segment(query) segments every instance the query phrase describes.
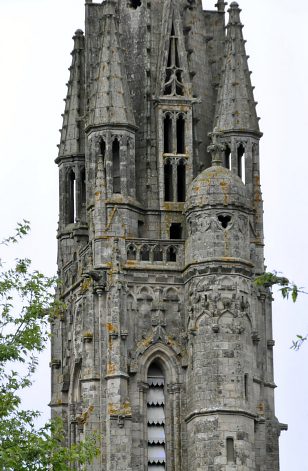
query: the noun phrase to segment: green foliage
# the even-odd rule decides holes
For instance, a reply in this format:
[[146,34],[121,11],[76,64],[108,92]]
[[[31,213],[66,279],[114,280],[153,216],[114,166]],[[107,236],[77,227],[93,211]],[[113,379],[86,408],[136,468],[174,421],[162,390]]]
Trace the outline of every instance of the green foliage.
[[[44,427],[36,429],[35,422],[40,413],[32,410],[23,410],[21,404],[20,391],[32,385],[32,378],[37,366],[37,355],[45,348],[49,335],[49,319],[58,316],[63,309],[63,305],[54,298],[54,290],[56,286],[56,279],[47,277],[38,271],[31,269],[31,261],[26,258],[17,260],[8,268],[4,269],[5,263],[0,259],[0,420],[0,468],[7,471],[16,470],[43,470],[66,471],[91,462],[98,452],[97,437],[93,436],[85,441],[67,448],[63,446],[64,440],[63,424],[60,419],[47,423]],[[28,220],[23,223],[18,225],[14,235],[3,240],[0,245],[5,246],[15,243],[30,231],[30,226]]]
[[[279,276],[275,270],[274,272],[266,272],[260,276],[256,278],[255,282],[257,286],[262,286],[266,288],[271,288],[274,286],[278,286],[283,299],[287,299],[291,298],[294,303],[297,301],[299,294],[308,294],[308,293],[303,290],[303,288],[299,288],[295,283],[289,281],[289,279],[283,276]],[[298,350],[302,345],[308,338],[308,336],[297,335],[297,339],[292,341],[291,349]]]

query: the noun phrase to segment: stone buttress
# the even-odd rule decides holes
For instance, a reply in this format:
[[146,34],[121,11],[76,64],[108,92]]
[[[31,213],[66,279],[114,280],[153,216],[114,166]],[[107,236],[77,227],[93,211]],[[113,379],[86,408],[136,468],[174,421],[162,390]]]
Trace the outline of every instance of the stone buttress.
[[225,2],[218,0],[215,10],[202,10],[201,0],[107,0],[97,4],[87,0],[85,8],[85,32],[76,30],[57,163],[59,167],[59,198],[58,263],[60,283],[57,294],[66,307],[52,325],[52,415],[64,418],[67,444],[75,443],[96,432],[100,438],[101,453],[87,469],[95,471],[230,471],[279,471],[278,436],[284,426],[275,419],[271,318],[271,293],[254,285],[254,278],[264,271],[263,248],[263,215],[259,168],[259,141],[261,137],[250,78],[238,3],[230,3],[228,23],[225,28]]

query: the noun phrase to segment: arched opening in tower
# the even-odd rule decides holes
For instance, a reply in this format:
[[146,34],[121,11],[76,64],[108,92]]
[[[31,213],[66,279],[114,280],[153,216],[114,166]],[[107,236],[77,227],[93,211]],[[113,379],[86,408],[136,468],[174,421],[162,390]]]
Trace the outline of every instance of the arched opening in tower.
[[227,145],[225,149],[224,156],[224,165],[227,169],[231,170],[231,150],[229,146]]
[[76,221],[76,181],[75,172],[71,169],[68,174],[68,199],[67,204],[68,208],[67,215],[67,222],[68,224],[73,223]]
[[186,168],[185,164],[182,159],[178,164],[177,167],[177,201],[180,202],[185,202],[186,194]]
[[245,176],[246,168],[245,155],[245,149],[243,145],[241,144],[240,144],[237,150],[237,157],[238,171],[238,175],[242,180],[245,184]]
[[120,147],[118,139],[113,140],[112,149],[112,166],[113,188],[113,193],[121,193],[120,171]]
[[82,221],[85,221],[86,215],[86,179],[85,168],[82,168],[80,175],[80,214],[79,216]]
[[180,154],[184,154],[185,152],[185,120],[184,118],[181,114],[177,119],[176,123],[176,127],[177,147],[177,153]]
[[172,146],[173,148],[172,141],[173,141],[172,136],[172,119],[170,115],[171,114],[167,114],[164,119],[164,153],[172,153],[173,151]]
[[164,199],[166,202],[173,201],[173,170],[172,165],[170,161],[167,161],[164,166],[164,188],[165,192]]

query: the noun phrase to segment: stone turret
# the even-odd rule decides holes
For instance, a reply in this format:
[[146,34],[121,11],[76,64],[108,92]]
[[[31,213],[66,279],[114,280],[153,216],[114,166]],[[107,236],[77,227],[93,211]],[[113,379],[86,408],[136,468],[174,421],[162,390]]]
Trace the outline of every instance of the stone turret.
[[[260,309],[257,293],[253,286],[254,261],[250,255],[252,206],[248,190],[239,176],[222,166],[225,148],[219,141],[221,136],[213,133],[209,150],[212,154],[212,166],[198,175],[189,187],[185,207],[188,230],[186,245],[186,288],[188,349],[190,353],[187,375],[190,391],[187,420],[188,440],[188,458],[190,469],[210,467],[214,469],[229,470],[229,466],[238,463],[236,456],[241,456],[241,471],[256,471],[255,463],[259,456],[255,449],[257,415],[254,403],[255,346],[258,341],[256,332],[260,323],[255,309]],[[274,423],[271,415],[270,424]]]
[[251,206],[245,186],[240,178],[222,165],[224,146],[217,143],[217,136],[213,135],[213,144],[208,148],[212,154],[212,166],[199,174],[192,183],[188,190],[185,208],[188,230],[186,257],[187,264],[221,261],[236,263],[241,261],[251,266],[250,257],[249,218],[251,213]]
[[85,39],[82,30],[77,30],[73,38],[74,42],[74,47],[72,53],[72,63],[69,69],[70,73],[69,80],[67,84],[68,89],[65,101],[65,110],[63,116],[63,122],[58,156],[56,162],[59,167],[60,206],[59,211],[59,263],[65,264],[68,260],[67,255],[71,256],[75,250],[74,246],[74,242],[70,235],[77,234],[85,241],[87,240],[86,194],[85,150],[85,137],[84,124],[85,102]]
[[[126,205],[132,203],[136,205],[135,152],[135,137],[136,127],[126,75],[120,35],[118,26],[117,3],[113,0],[106,0],[102,6],[102,17],[100,25],[101,31],[100,35],[101,45],[96,71],[96,75],[90,100],[90,106],[87,118],[86,129],[91,155],[89,165],[96,177],[94,186],[92,181],[89,186],[89,194],[94,206],[94,226],[96,236],[109,233],[111,235],[122,235],[122,230],[115,230],[110,225],[110,214],[116,211],[120,221],[130,221],[128,231],[132,233],[137,231],[137,223],[136,218],[128,216],[130,212]],[[104,205],[108,199],[110,211],[106,211]],[[124,225],[118,221],[118,228]]]
[[245,184],[254,212],[252,224],[254,231],[251,241],[256,271],[261,273],[264,268],[263,259],[263,229],[262,218],[263,210],[260,184],[259,141],[262,134],[259,128],[259,119],[256,112],[256,104],[253,93],[248,65],[248,59],[245,48],[245,43],[242,32],[243,26],[240,19],[240,8],[236,2],[232,2],[229,9],[229,21],[227,27],[227,36],[225,50],[224,63],[218,95],[213,130],[219,134],[219,142],[225,146],[223,165],[241,178]]

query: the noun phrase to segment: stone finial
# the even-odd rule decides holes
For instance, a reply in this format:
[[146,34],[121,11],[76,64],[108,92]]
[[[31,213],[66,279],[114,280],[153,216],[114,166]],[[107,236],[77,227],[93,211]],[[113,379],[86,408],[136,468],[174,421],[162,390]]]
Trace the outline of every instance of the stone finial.
[[81,29],[77,29],[74,34],[73,38],[72,38],[74,42],[74,50],[84,49],[84,33]]
[[215,5],[217,8],[218,12],[225,12],[225,8],[227,4],[228,3],[223,0],[218,0],[216,4]]
[[241,25],[241,24],[240,16],[241,10],[238,3],[234,1],[230,4],[230,8],[228,10],[230,17],[229,22],[230,24],[234,24]]
[[225,148],[226,147],[218,142],[218,137],[222,134],[218,132],[213,131],[215,132],[208,134],[211,138],[212,142],[212,144],[208,146],[207,150],[211,153],[212,157],[212,166],[222,166],[223,161],[222,156],[223,151],[224,152]]

